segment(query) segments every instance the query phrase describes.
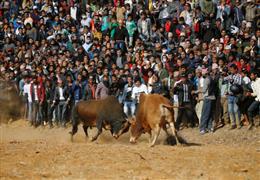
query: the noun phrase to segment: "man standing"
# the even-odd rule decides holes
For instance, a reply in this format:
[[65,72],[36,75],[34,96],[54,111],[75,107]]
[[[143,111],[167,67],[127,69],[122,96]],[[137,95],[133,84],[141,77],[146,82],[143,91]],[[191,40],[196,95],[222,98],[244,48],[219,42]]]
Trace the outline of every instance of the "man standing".
[[39,91],[40,93],[39,89],[39,85],[37,80],[37,76],[35,74],[33,77],[33,80],[30,87],[30,93],[32,100],[32,119],[31,124],[35,126],[36,127],[38,126],[39,116],[39,102],[40,98]]
[[86,100],[91,100],[95,99],[96,84],[94,82],[94,77],[90,75],[88,80],[88,84],[87,84],[83,93],[83,99]]
[[126,53],[126,46],[128,37],[128,33],[127,29],[123,26],[124,22],[121,20],[119,20],[119,25],[115,30],[114,40],[116,41],[115,47],[118,49],[122,49],[124,53],[125,51]]
[[230,75],[226,78],[224,78],[225,81],[226,79],[229,81],[228,98],[228,109],[231,122],[232,126],[231,125],[231,129],[235,129],[237,126],[237,128],[241,128],[240,119],[239,109],[237,104],[238,100],[237,94],[234,92],[232,92],[232,90],[231,86],[233,85],[238,87],[241,86],[242,82],[242,78],[240,74],[238,73],[238,69],[236,65],[235,64],[231,64],[233,65],[230,65],[230,69],[231,75]]
[[196,82],[196,86],[197,90],[196,89],[197,98],[196,96],[197,101],[196,108],[195,106],[196,112],[196,113],[199,119],[199,123],[201,122],[201,118],[203,103],[203,96],[202,92],[205,76],[205,72],[204,68],[202,72],[202,69],[198,68],[196,70],[196,79],[195,77]]
[[[129,117],[133,116],[135,112],[135,105],[133,100],[131,96],[132,95],[133,85],[134,87],[133,82],[133,81],[131,76],[128,76],[127,79],[127,83],[124,87],[123,94],[123,99],[122,97],[123,101],[122,99],[124,106],[124,113]],[[129,114],[129,110],[130,108],[130,112]]]
[[56,87],[55,92],[53,104],[56,104],[54,103],[58,102],[57,111],[58,111],[57,116],[58,116],[58,120],[57,124],[59,124],[65,127],[66,125],[65,115],[67,108],[69,102],[71,98],[69,94],[68,89],[64,85],[62,80],[59,80],[58,82],[58,86]]
[[95,96],[95,97],[97,100],[106,98],[109,94],[109,77],[107,76],[103,76],[103,81],[98,84],[96,89]]
[[182,73],[180,76],[181,79],[180,80],[176,85],[174,88],[174,93],[175,91],[178,96],[178,103],[181,108],[179,109],[176,123],[176,127],[178,130],[181,123],[182,123],[185,118],[185,123],[184,123],[187,127],[188,122],[190,122],[191,126],[194,126],[196,122],[197,118],[195,110],[193,104],[192,94],[194,93],[194,87],[192,83],[187,79],[187,77],[186,73]]
[[207,73],[207,76],[204,82],[202,90],[203,96],[203,104],[201,118],[200,128],[200,132],[201,134],[205,134],[207,131],[212,132],[214,131],[212,124],[213,124],[213,112],[215,108],[215,104],[216,96],[215,98],[216,90],[218,87],[218,81],[214,74],[212,72],[211,74]]
[[140,77],[136,77],[135,82],[135,84],[133,88],[131,98],[133,99],[135,106],[133,112],[135,112],[136,108],[139,103],[140,94],[143,93],[148,94],[148,89],[146,85],[141,83],[141,79]]
[[249,107],[248,109],[249,121],[249,125],[248,129],[251,130],[254,125],[254,121],[253,119],[254,115],[254,111],[258,110],[258,114],[260,115],[260,78],[256,76],[258,75],[257,74],[256,72],[252,72],[250,76],[251,80],[252,80],[251,83],[251,87],[253,91],[253,93],[248,93],[248,95],[256,97],[255,98],[255,99]]

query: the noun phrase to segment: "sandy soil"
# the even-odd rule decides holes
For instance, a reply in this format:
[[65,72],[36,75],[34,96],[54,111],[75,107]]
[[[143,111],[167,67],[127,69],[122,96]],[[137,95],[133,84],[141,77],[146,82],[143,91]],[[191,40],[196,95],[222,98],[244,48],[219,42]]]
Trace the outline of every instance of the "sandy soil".
[[[129,144],[129,133],[125,134],[117,140],[113,139],[108,132],[103,133],[97,141],[93,143],[88,141],[85,137],[81,127],[79,133],[75,135],[75,141],[71,144],[69,133],[70,129],[41,127],[36,129],[28,125],[27,122],[21,120],[10,124],[0,124],[0,179],[132,179],[136,180],[147,179],[259,179],[260,175],[260,127],[248,132],[246,128],[231,131],[226,128],[220,129],[213,134],[199,135],[198,129],[184,129],[179,133],[190,143],[194,145],[181,147],[164,145],[165,135],[162,131],[156,146],[152,148],[148,147],[148,135],[143,135],[135,145]],[[94,128],[91,133],[95,132]]]

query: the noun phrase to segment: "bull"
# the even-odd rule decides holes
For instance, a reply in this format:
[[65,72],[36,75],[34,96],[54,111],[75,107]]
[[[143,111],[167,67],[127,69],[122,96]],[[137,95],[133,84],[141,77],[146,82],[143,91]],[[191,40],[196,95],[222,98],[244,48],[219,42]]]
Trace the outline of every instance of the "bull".
[[[161,128],[165,131],[168,136],[170,135],[168,131],[167,130],[167,125],[169,125],[172,132],[176,140],[176,144],[179,145],[180,143],[175,126],[174,121],[174,113],[173,109],[174,107],[169,100],[161,95],[157,94],[151,94],[147,95],[145,94],[141,94],[140,97],[140,103],[138,106],[137,112],[135,118],[134,116],[130,122],[131,123],[130,134],[130,143],[135,143],[137,139],[141,136],[142,133],[149,133],[150,137],[149,143],[150,141],[150,147],[154,146],[157,139],[159,135]],[[152,131],[154,131],[154,136],[152,139]]]
[[73,136],[78,132],[78,126],[81,122],[83,125],[83,129],[85,133],[86,137],[88,137],[88,128],[95,127],[97,128],[97,132],[95,136],[92,137],[91,141],[95,141],[102,132],[102,129],[110,130],[113,137],[117,139],[123,133],[128,131],[129,127],[129,124],[124,113],[121,105],[118,101],[116,97],[112,96],[108,96],[107,98],[101,100],[97,100],[81,101],[76,104],[73,110],[72,115],[72,131],[70,132],[71,136],[71,141],[73,141]]

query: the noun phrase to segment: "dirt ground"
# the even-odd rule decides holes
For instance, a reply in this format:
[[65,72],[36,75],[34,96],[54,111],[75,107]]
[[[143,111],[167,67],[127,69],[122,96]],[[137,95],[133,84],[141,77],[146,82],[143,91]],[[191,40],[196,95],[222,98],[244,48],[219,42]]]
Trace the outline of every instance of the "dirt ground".
[[[68,133],[71,129],[57,128],[49,129],[48,127],[34,128],[29,126],[26,121],[21,120],[10,124],[0,124],[0,179],[109,179],[131,179],[135,180],[160,179],[259,179],[260,175],[260,128],[255,128],[251,131],[247,131],[245,127],[240,130],[234,130],[230,131],[227,127],[220,129],[213,134],[199,135],[198,129],[185,129],[179,132],[187,141],[193,145],[180,147],[167,145],[164,144],[165,135],[162,131],[155,147],[150,148],[148,142],[148,135],[143,135],[135,145],[129,144],[129,133],[125,134],[117,140],[113,139],[109,132],[102,133],[97,142],[89,142],[85,137],[81,127],[79,133],[75,135],[74,143],[70,143],[70,137]],[[96,131],[93,129],[91,135]]]

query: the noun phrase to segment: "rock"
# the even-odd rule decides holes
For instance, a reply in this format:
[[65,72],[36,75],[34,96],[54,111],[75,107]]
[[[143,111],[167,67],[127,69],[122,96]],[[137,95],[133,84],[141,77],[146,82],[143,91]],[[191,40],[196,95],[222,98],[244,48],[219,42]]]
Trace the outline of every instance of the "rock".
[[22,161],[20,161],[19,164],[22,165],[26,165],[26,163]]

